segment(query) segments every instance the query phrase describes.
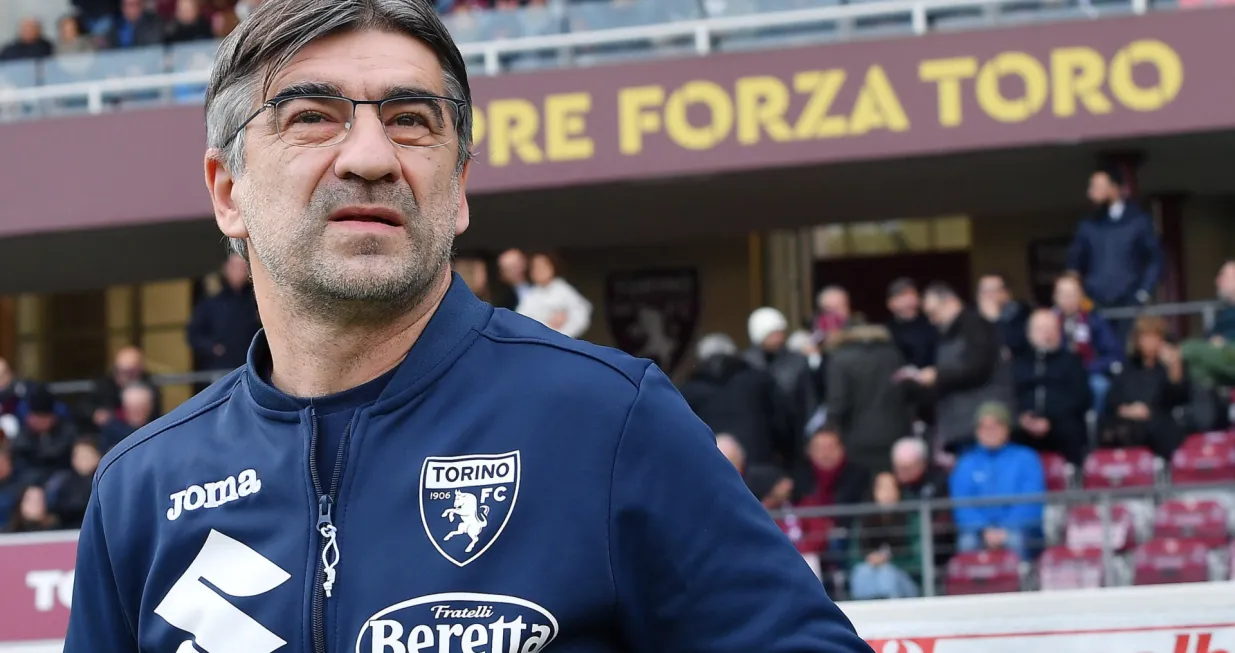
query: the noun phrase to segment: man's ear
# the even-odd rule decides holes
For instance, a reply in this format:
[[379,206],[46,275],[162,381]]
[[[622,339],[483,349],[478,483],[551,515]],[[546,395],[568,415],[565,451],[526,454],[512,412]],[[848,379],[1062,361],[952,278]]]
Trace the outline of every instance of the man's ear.
[[468,228],[470,224],[470,210],[468,202],[466,189],[467,185],[467,180],[470,172],[471,160],[467,160],[464,164],[463,168],[459,174],[459,187],[460,203],[456,223],[455,236],[463,234]]
[[205,158],[205,180],[210,194],[217,225],[222,233],[229,238],[248,239],[248,234],[240,212],[234,198],[235,180],[231,173],[223,166],[223,155],[220,150],[212,148],[207,151]]

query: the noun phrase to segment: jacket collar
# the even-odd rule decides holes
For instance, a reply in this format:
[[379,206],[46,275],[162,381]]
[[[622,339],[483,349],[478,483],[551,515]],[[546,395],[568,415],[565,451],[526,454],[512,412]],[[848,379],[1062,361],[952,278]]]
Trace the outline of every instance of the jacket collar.
[[[421,389],[431,381],[445,368],[442,364],[447,358],[460,353],[459,346],[485,327],[494,309],[476,297],[457,273],[452,275],[451,284],[440,304],[423,331],[395,372],[390,382],[378,400],[379,404],[412,388]],[[250,396],[256,404],[267,410],[277,412],[297,412],[301,402],[272,386],[265,377],[271,365],[271,356],[265,330],[261,329],[255,337],[250,347],[244,377]]]

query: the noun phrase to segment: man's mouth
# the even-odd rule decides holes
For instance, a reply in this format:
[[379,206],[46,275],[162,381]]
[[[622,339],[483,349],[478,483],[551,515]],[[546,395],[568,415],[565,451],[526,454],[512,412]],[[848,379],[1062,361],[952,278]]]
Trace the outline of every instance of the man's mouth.
[[402,214],[395,210],[384,207],[372,206],[358,206],[343,208],[332,213],[328,218],[330,222],[347,223],[369,223],[376,226],[381,225],[402,228],[405,222]]

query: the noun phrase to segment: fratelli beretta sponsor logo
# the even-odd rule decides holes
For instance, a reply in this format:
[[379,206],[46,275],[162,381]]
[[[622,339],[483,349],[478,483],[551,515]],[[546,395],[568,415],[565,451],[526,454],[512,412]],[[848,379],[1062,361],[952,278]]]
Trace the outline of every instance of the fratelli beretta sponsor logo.
[[384,608],[366,621],[356,641],[355,653],[409,653],[423,651],[439,653],[538,653],[551,643],[559,632],[558,622],[550,612],[535,603],[512,596],[472,593],[442,593],[415,598]]
[[475,560],[493,545],[505,527],[515,507],[520,479],[520,456],[518,451],[501,454],[429,457],[424,461],[420,483],[420,501],[422,521],[429,540],[444,557],[461,567]]

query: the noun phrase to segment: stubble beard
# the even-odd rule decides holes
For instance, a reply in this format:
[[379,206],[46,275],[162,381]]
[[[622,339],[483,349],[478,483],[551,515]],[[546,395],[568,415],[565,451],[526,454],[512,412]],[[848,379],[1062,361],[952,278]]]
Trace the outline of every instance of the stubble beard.
[[[246,219],[250,249],[267,270],[277,292],[287,297],[290,310],[304,318],[343,324],[382,323],[416,308],[425,300],[451,262],[460,187],[456,176],[442,199],[424,211],[408,187],[391,184],[380,185],[349,182],[329,187],[318,187],[300,219],[280,227],[280,220],[268,218],[283,210],[276,196],[250,202],[238,201]],[[328,216],[341,206],[368,204],[397,208],[406,219],[407,239],[394,248],[375,235],[353,235],[346,243],[327,237]]]

